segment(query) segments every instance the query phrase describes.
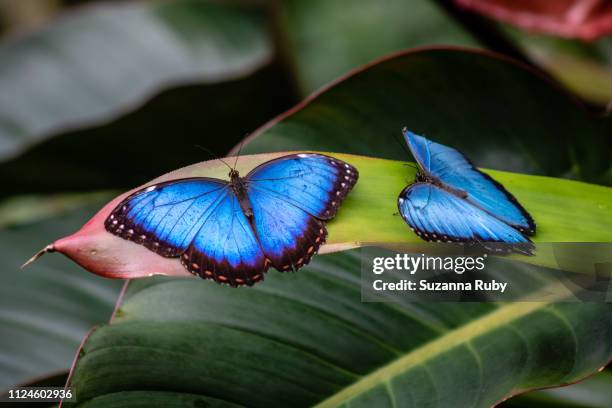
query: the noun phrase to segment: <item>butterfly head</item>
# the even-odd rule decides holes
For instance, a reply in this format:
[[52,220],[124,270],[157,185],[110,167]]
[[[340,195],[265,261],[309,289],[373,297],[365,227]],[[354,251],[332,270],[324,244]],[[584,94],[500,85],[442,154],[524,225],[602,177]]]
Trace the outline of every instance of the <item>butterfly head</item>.
[[431,181],[429,177],[427,177],[427,175],[419,169],[417,167],[416,177],[415,177],[417,182],[429,182]]
[[229,173],[228,175],[232,181],[239,179],[239,172],[235,169],[232,168]]

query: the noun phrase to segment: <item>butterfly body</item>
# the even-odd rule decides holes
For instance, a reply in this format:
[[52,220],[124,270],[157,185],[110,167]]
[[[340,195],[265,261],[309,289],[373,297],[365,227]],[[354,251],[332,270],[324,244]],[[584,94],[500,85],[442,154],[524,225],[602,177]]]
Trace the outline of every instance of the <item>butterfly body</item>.
[[431,141],[404,129],[405,139],[419,167],[415,183],[405,188],[398,197],[398,206],[400,214],[418,236],[427,241],[452,242],[479,242],[486,248],[493,242],[512,244],[517,246],[496,246],[494,250],[507,252],[511,251],[531,254],[533,246],[526,236],[534,234],[536,226],[531,216],[505,188],[486,174],[475,168],[467,158],[455,149]]
[[424,173],[426,172],[417,171],[416,178],[415,176],[415,181],[420,182],[432,184],[457,196],[464,199],[468,197],[468,193],[465,191],[447,185],[437,178],[429,174]]
[[354,167],[337,159],[318,154],[297,154],[282,157],[262,164],[243,177],[233,168],[229,174],[229,181],[203,177],[180,179],[158,184],[141,189],[126,198],[111,213],[105,223],[106,229],[113,234],[142,245],[164,257],[179,257],[184,267],[194,275],[232,285],[251,285],[263,279],[263,274],[271,266],[281,271],[297,270],[308,262],[324,242],[327,234],[324,222],[334,216],[341,202],[357,181],[358,173]]
[[252,207],[248,198],[247,185],[246,187],[247,182],[245,179],[240,177],[239,172],[234,169],[232,169],[228,175],[230,178],[230,186],[233,192],[236,196],[242,210],[249,221],[252,222],[253,216],[253,212]]

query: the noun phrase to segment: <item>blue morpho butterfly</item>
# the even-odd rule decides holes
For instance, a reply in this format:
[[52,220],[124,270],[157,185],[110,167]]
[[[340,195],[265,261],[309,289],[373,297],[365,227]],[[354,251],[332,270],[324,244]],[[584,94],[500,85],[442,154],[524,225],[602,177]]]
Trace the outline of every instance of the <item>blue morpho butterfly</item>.
[[280,271],[296,270],[308,262],[325,240],[327,233],[324,222],[334,217],[342,201],[358,180],[358,172],[353,166],[334,158],[319,154],[304,153],[284,156],[264,163],[255,168],[244,178],[234,169],[229,170],[229,181],[205,177],[185,178],[164,182],[144,188],[130,195],[115,208],[105,221],[105,228],[115,235],[137,243],[164,257],[179,257],[183,266],[194,275],[233,285],[251,285],[263,279],[263,274],[271,265]]
[[[533,235],[537,227],[530,215],[502,185],[480,171],[461,153],[455,149],[429,140],[413,133],[404,128],[403,135],[418,165],[416,181],[401,192],[398,198],[398,206],[400,214],[418,236],[427,241],[448,242],[465,242],[480,243],[486,249],[503,252],[517,252],[532,255],[533,245],[526,235]],[[488,245],[489,242],[505,243],[510,245]]]

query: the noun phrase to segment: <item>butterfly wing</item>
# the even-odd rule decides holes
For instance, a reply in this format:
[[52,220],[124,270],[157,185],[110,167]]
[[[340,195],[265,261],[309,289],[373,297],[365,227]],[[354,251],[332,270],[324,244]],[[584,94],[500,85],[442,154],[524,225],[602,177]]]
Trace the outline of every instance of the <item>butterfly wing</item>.
[[181,257],[181,263],[191,272],[200,276],[233,285],[250,284],[262,279],[263,273],[267,268],[263,253],[234,193],[227,183],[220,180],[205,178],[192,178],[171,181],[154,185],[138,191],[121,202],[111,213],[104,223],[108,231],[125,239],[136,242],[165,257]]
[[326,220],[333,218],[343,200],[358,180],[358,171],[351,165],[335,158],[325,155],[309,153],[289,155],[264,163],[252,170],[246,177],[250,186],[256,186],[259,191],[264,191],[273,196],[281,198],[317,218]]
[[220,180],[205,178],[187,178],[165,182],[147,187],[132,194],[122,201],[111,213],[105,221],[105,226],[108,231],[125,239],[138,243],[159,254],[166,257],[175,257],[183,253],[193,240],[214,206],[226,192],[228,185]]
[[266,163],[254,169],[246,178],[248,193],[254,216],[254,227],[263,250],[272,265],[280,271],[295,270],[308,262],[325,240],[327,233],[323,220],[331,219],[336,213],[342,201],[357,181],[358,173],[354,167],[342,161],[328,156],[316,154],[297,154],[283,157]]
[[429,140],[404,129],[404,135],[408,145],[419,165],[427,175],[431,175],[450,187],[467,193],[466,200],[479,207],[511,226],[528,235],[534,234],[536,227],[532,217],[518,202],[515,197],[500,184],[484,173],[475,168],[471,162],[461,153],[455,149]]
[[[409,186],[402,191],[398,199],[398,205],[399,211],[403,218],[420,237],[427,241],[450,242],[481,242],[487,248],[486,242],[498,242],[518,245],[507,247],[516,252],[531,254],[534,246],[529,239],[523,236],[520,232],[484,211],[472,205],[465,200],[432,184],[418,182]],[[502,250],[504,247],[495,247],[494,250]]]
[[183,265],[191,272],[205,278],[213,279],[218,282],[227,283],[233,286],[246,284],[250,286],[254,283],[263,279],[263,274],[268,268],[268,263],[252,228],[240,205],[238,199],[232,190],[228,188],[207,217],[194,239],[180,259]]
[[249,190],[249,198],[252,206],[254,217],[254,227],[265,256],[274,267],[280,271],[296,270],[309,262],[311,258],[318,250],[325,240],[327,233],[324,223],[304,210],[268,191],[251,186]]

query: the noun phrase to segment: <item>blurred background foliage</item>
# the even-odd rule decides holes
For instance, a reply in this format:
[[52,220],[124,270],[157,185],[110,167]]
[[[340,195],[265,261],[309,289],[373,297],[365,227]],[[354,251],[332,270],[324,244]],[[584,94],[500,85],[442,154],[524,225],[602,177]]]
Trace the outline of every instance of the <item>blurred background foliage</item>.
[[[209,149],[221,157],[256,128],[294,105],[321,86],[376,58],[411,47],[455,45],[488,49],[519,60],[570,90],[595,115],[603,114],[612,96],[612,41],[604,36],[589,42],[537,32],[526,32],[509,22],[501,22],[465,9],[452,0],[216,0],[138,1],[0,0],[0,198],[0,239],[3,258],[0,280],[0,388],[51,376],[60,384],[82,337],[91,326],[108,321],[122,282],[107,281],[84,272],[62,257],[52,258],[21,273],[17,267],[33,252],[59,236],[69,234],[90,217],[112,193],[132,187],[170,170],[210,158]],[[605,407],[612,398],[612,378],[606,370],[587,381],[565,388],[531,393],[505,403],[509,406]]]

